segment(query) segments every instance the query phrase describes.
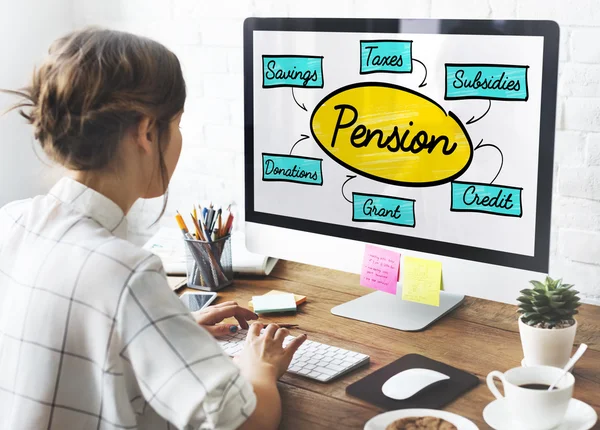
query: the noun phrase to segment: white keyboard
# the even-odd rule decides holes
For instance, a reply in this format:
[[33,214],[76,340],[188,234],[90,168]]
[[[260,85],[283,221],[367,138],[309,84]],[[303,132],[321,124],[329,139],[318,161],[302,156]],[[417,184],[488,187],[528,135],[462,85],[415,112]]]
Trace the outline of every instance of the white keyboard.
[[[320,343],[314,341],[306,340],[300,347],[295,354],[287,371],[291,373],[303,376],[323,382],[327,382],[369,362],[370,356]],[[235,356],[241,351],[246,338],[247,330],[239,330],[237,333],[222,337],[217,338],[218,343],[229,356]],[[284,341],[283,345],[286,346],[293,338],[293,336],[287,336]]]

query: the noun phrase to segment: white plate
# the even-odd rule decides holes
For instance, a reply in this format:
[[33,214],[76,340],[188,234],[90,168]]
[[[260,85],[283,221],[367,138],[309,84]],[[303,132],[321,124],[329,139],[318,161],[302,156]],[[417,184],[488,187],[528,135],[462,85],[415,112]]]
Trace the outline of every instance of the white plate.
[[364,430],[383,430],[392,422],[401,418],[429,416],[443,419],[451,423],[456,426],[458,430],[478,430],[478,427],[468,419],[452,413],[444,411],[429,409],[405,409],[401,410],[395,410],[380,414],[369,420],[365,425]]
[[[575,399],[571,399],[563,423],[552,430],[588,430],[592,428],[597,420],[597,415],[593,408],[585,403]],[[487,424],[496,430],[511,430],[515,428],[505,407],[505,398],[494,401],[487,405],[483,412],[483,417]]]

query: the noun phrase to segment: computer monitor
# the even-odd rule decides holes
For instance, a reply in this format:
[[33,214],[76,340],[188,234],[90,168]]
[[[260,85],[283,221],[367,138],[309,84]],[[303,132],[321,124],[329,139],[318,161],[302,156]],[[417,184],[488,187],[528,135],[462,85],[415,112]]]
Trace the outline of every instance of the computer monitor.
[[247,248],[256,253],[360,274],[366,243],[393,249],[403,255],[433,259],[442,262],[443,291],[440,308],[412,303],[379,291],[332,309],[334,314],[407,330],[419,330],[457,306],[466,294],[512,304],[530,279],[538,279],[548,271],[559,30],[555,21],[500,20],[248,18],[244,24],[245,134],[245,220]]

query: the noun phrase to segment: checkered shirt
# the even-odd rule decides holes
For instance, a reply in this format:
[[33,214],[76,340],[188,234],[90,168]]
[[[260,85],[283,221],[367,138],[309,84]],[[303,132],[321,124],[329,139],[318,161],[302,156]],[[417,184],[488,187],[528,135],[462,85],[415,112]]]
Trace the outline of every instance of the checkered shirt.
[[9,204],[0,210],[0,430],[55,429],[232,429],[240,426],[255,409],[256,399],[252,387],[240,374],[239,368],[223,352],[208,332],[196,324],[188,310],[170,289],[159,258],[126,241],[126,219],[121,209],[105,196],[69,178],[62,178],[49,194]]

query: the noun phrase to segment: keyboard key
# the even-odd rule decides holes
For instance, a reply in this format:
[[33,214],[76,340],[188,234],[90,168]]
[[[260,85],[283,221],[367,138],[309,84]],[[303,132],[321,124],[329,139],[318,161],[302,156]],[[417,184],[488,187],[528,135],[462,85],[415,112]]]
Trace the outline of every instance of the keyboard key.
[[310,373],[309,372],[308,376],[313,378],[317,378],[322,375],[321,374],[321,373],[314,371]]
[[312,371],[307,369],[303,369],[298,372],[298,373],[302,375],[309,375],[311,372]]
[[319,375],[321,376],[316,377],[316,379],[323,382],[326,381],[331,378],[331,376],[323,374]]
[[316,367],[316,365],[314,364],[308,364],[304,366],[304,368],[310,370],[314,370]]
[[331,376],[336,374],[337,372],[333,370],[323,367],[319,366],[321,367],[316,367],[314,370],[318,372],[322,373],[326,375],[330,375]]
[[332,365],[331,363],[326,366],[325,367],[329,369],[334,371],[339,372],[345,369],[344,367],[333,364]]
[[342,362],[342,361],[338,359],[334,359],[331,363],[336,365],[340,365]]

